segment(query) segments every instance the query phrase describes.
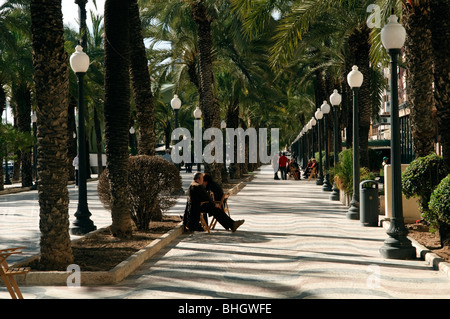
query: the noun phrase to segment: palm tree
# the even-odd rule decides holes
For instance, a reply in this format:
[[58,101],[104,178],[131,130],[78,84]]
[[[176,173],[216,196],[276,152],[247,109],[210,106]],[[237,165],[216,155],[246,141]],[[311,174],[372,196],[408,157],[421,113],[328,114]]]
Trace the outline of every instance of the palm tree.
[[127,0],[122,1],[106,0],[104,13],[105,29],[105,114],[105,134],[107,165],[112,199],[111,204],[112,224],[110,228],[113,235],[121,238],[130,236],[132,231],[131,216],[129,212],[129,202],[127,194],[127,187],[128,175],[127,171],[128,153],[128,121],[130,110],[130,95],[129,56],[130,43],[129,34],[129,16],[131,1]]
[[69,221],[68,208],[69,200],[67,186],[68,175],[67,166],[67,131],[66,133],[68,102],[68,56],[64,49],[64,32],[60,0],[45,1],[41,0],[31,0],[31,22],[34,74],[37,108],[38,148],[38,179],[41,240],[40,239],[41,265],[46,269],[64,269],[73,262],[73,256],[69,232]]
[[130,61],[130,71],[137,114],[137,118],[139,125],[139,140],[138,142],[139,154],[154,155],[155,144],[153,98],[148,67],[148,61],[146,57],[146,53],[143,40],[141,22],[137,0],[131,1],[130,16],[130,46],[131,50]]
[[450,0],[430,1],[431,17],[431,35],[433,49],[434,75],[434,95],[440,134],[443,151],[443,157],[448,172],[450,172],[450,130],[446,129],[450,120],[450,84],[447,77],[450,73],[450,58],[448,52],[450,52],[449,42],[450,34],[450,28],[448,18],[450,15]]
[[[30,27],[30,17],[29,6],[23,5],[16,5],[10,12],[9,18],[14,22],[10,27],[10,33],[13,37],[14,41],[13,45],[6,55],[8,59],[12,77],[10,86],[11,88],[11,102],[15,110],[15,118],[19,131],[31,134],[31,125],[32,91],[33,87],[32,72],[33,68],[32,63],[31,40]],[[28,187],[33,185],[31,153],[31,148],[19,152],[19,161],[22,167],[21,171],[22,177],[22,187]]]
[[433,72],[429,72],[433,69],[433,53],[431,41],[431,32],[430,25],[431,21],[430,6],[430,0],[409,0],[404,2],[402,16],[407,35],[405,43],[405,58],[407,74],[406,89],[410,109],[411,129],[413,137],[416,158],[425,156],[434,152],[434,139],[436,135],[436,128],[434,124],[433,115],[434,100],[433,93]]
[[[250,0],[232,0],[235,6],[247,20],[246,24],[250,36],[259,31],[261,25],[265,27],[270,16],[276,8],[281,12],[281,17],[278,23],[277,31],[274,37],[274,44],[271,50],[271,66],[278,70],[284,70],[285,65],[290,62],[294,62],[300,51],[304,40],[312,29],[316,28],[316,35],[324,41],[331,37],[337,43],[341,38],[346,39],[342,53],[344,58],[341,62],[341,77],[346,76],[352,65],[357,64],[364,76],[364,81],[361,90],[359,105],[360,109],[360,131],[361,165],[368,166],[368,136],[373,106],[370,99],[371,73],[369,54],[369,30],[366,24],[366,7],[372,1],[293,1],[283,7],[276,1],[264,1],[256,3]],[[325,58],[321,63],[328,60],[322,48],[315,51],[319,60],[321,56]],[[316,105],[320,105],[322,101],[316,99]]]

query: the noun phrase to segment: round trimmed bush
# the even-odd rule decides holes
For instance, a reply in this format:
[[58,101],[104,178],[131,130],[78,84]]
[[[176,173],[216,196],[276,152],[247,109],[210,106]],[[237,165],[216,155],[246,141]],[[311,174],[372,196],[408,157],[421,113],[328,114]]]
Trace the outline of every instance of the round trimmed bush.
[[431,154],[424,157],[420,157],[412,161],[405,170],[402,175],[402,191],[406,198],[417,197],[419,198],[419,203],[423,218],[427,221],[434,218],[431,216],[427,216],[431,213],[428,208],[428,204],[432,193],[435,188],[446,175],[443,158],[435,154]]
[[[137,156],[130,156],[128,162],[128,185],[131,217],[135,224],[138,230],[148,230],[150,221],[158,221],[162,220],[163,213],[175,204],[177,192],[181,189],[182,185],[181,178],[179,171],[174,164],[158,156],[139,155]],[[110,209],[111,196],[108,175],[108,169],[105,169],[103,173],[100,175],[97,188],[100,200],[106,209]]]
[[436,220],[434,221],[437,225],[439,230],[441,242],[442,246],[446,245],[450,245],[450,173],[438,185],[433,192],[431,196],[429,204],[429,208]]

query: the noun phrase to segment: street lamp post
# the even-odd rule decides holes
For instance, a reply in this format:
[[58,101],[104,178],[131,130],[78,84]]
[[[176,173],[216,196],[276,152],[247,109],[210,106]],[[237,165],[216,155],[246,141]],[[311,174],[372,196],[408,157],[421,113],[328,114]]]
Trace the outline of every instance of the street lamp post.
[[82,50],[84,49],[78,44],[75,49],[76,51],[70,56],[70,64],[72,69],[77,76],[78,82],[78,156],[79,160],[78,181],[79,179],[78,186],[79,195],[78,202],[78,208],[75,214],[76,219],[73,224],[74,227],[71,230],[72,234],[79,235],[85,234],[96,229],[97,228],[90,219],[91,213],[89,212],[87,200],[87,174],[86,151],[85,134],[84,115],[83,78],[89,67],[89,57]]
[[332,186],[329,180],[329,175],[327,171],[328,171],[329,167],[329,163],[328,142],[328,127],[327,120],[328,114],[330,111],[330,106],[327,102],[325,100],[321,106],[321,110],[323,114],[324,120],[324,145],[325,159],[325,163],[324,167],[325,171],[324,182],[322,190],[325,191],[330,191],[332,190]]
[[223,148],[222,153],[223,151],[223,163],[225,171],[226,171],[226,130],[227,126],[226,121],[222,120],[221,123],[221,128],[223,131]]
[[137,154],[136,146],[136,142],[135,130],[133,126],[131,126],[129,130],[130,135],[130,139],[131,153],[133,156]]
[[[178,113],[181,106],[181,100],[179,99],[177,94],[174,94],[174,96],[171,101],[171,106],[174,111],[175,127],[175,129],[178,128]],[[180,164],[175,164],[178,169],[182,168]]]
[[357,66],[353,66],[352,70],[347,76],[347,81],[353,92],[353,194],[349,209],[346,215],[348,219],[359,219],[359,194],[360,172],[359,144],[359,126],[358,97],[358,93],[363,81],[363,74],[359,71]]
[[391,72],[391,88],[390,92],[391,112],[391,180],[392,198],[391,202],[392,208],[392,215],[389,228],[387,231],[389,238],[385,240],[384,245],[380,248],[380,252],[383,257],[393,259],[412,259],[416,258],[416,249],[412,246],[411,242],[407,237],[408,231],[404,224],[401,187],[401,169],[400,146],[400,134],[398,102],[397,71],[397,59],[401,49],[405,41],[406,32],[402,25],[398,23],[396,15],[390,15],[388,23],[381,31],[381,39],[384,46],[390,56]]
[[317,123],[316,119],[313,117],[310,121],[310,126],[312,138],[312,153],[311,158],[314,158],[315,156],[315,127]]
[[38,179],[37,176],[37,139],[36,141],[37,135],[37,117],[36,112],[33,111],[31,118],[32,122],[33,130],[33,135],[34,139],[33,146],[33,163],[34,169],[35,181],[34,185],[32,185],[30,189],[32,190],[36,190],[37,188]]
[[[330,103],[332,104],[333,108],[333,114],[334,144],[333,148],[334,156],[334,166],[335,168],[338,162],[338,134],[337,109],[338,107],[341,102],[342,97],[341,96],[336,89],[335,89],[333,93],[330,97]],[[330,196],[330,199],[335,201],[339,200],[340,195],[339,193],[339,189],[336,185],[336,184],[333,179],[333,183],[332,192]]]
[[321,141],[322,137],[322,131],[320,123],[323,117],[323,114],[320,108],[317,108],[316,112],[315,113],[315,117],[317,120],[318,140],[318,145],[319,157],[318,166],[319,170],[318,175],[316,182],[316,185],[323,185],[323,175],[322,154],[322,145]]
[[181,100],[177,97],[179,96],[175,94],[172,100],[171,101],[171,106],[174,111],[175,117],[175,128],[178,128],[178,112],[181,106]]
[[[199,107],[197,106],[193,113],[197,123],[200,127],[198,131],[202,132],[201,131],[200,121],[202,114],[202,113]],[[199,162],[197,162],[197,171],[200,172],[201,170],[201,163]],[[200,151],[201,153],[201,149],[197,150],[195,150],[196,152]],[[197,132],[197,130],[193,130],[196,132]],[[194,158],[196,158],[195,155]],[[197,136],[196,137],[197,139]]]

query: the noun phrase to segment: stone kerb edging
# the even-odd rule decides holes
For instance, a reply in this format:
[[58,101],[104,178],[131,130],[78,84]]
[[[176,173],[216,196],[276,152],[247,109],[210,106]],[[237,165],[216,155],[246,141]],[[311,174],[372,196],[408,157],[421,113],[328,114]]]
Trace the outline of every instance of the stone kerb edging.
[[[183,226],[181,222],[176,227],[160,237],[154,240],[146,247],[138,251],[128,258],[117,265],[112,269],[108,271],[81,271],[81,286],[98,285],[106,285],[118,283],[138,268],[141,264],[154,255],[171,242],[183,233]],[[60,271],[32,271],[27,274],[15,277],[20,285],[26,285],[41,286],[52,285],[56,286],[67,285],[67,280],[71,273]],[[28,263],[32,259],[38,258],[38,255],[14,265],[16,267]],[[92,236],[95,232],[88,234]],[[101,231],[102,229],[97,230]]]
[[[176,227],[160,237],[152,241],[149,245],[135,253],[131,256],[117,265],[112,269],[108,271],[81,271],[81,286],[108,285],[115,284],[121,281],[133,272],[146,261],[179,236],[183,234],[184,228],[181,221]],[[27,274],[16,276],[17,283],[24,286],[62,286],[67,285],[67,280],[71,273],[63,271],[32,271]],[[228,191],[229,195],[234,195],[244,188],[245,184],[253,179],[254,174],[245,178],[239,183]],[[14,265],[13,267],[22,267],[35,259],[39,258],[39,255],[35,255]],[[105,230],[102,228],[87,234],[84,238],[91,236],[100,231]],[[81,240],[81,238],[73,241],[74,242]]]
[[[413,238],[407,235],[407,237],[411,242],[416,249],[421,259],[427,261],[433,268],[442,272],[450,278],[450,263],[446,262],[443,258],[434,253],[429,249],[424,246],[418,242]],[[390,222],[386,219],[383,223],[383,227],[388,230]]]

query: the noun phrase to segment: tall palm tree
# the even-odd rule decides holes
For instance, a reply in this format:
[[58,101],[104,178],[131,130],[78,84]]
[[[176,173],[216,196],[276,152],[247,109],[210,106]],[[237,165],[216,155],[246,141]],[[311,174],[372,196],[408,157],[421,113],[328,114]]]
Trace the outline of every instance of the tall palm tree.
[[104,107],[105,113],[105,135],[107,164],[111,193],[111,204],[112,224],[110,228],[112,234],[118,237],[129,237],[132,232],[131,216],[129,212],[129,202],[127,194],[127,189],[128,174],[127,170],[128,156],[128,121],[130,110],[130,97],[129,56],[130,42],[129,33],[130,29],[129,24],[130,0],[117,1],[113,0],[106,0],[104,13],[105,33],[105,103]]
[[409,0],[403,2],[403,10],[402,14],[403,22],[407,35],[405,43],[405,58],[407,74],[406,89],[410,109],[411,129],[413,137],[416,158],[428,155],[434,152],[434,145],[436,133],[436,129],[433,118],[434,97],[433,96],[433,72],[429,72],[433,69],[433,52],[432,48],[430,22],[431,24],[430,0]]
[[[255,2],[251,0],[232,0],[235,6],[246,18],[249,35],[252,35],[260,29],[259,24],[265,26],[274,9],[278,9],[281,13],[278,29],[274,37],[274,44],[271,50],[271,64],[275,69],[282,70],[287,63],[291,62],[302,46],[302,42],[315,25],[319,31],[318,37],[324,40],[333,35],[338,35],[347,40],[344,52],[344,61],[342,61],[341,74],[345,75],[351,70],[351,66],[357,64],[364,76],[364,81],[361,90],[359,105],[360,113],[360,131],[361,165],[368,166],[368,136],[373,106],[370,99],[370,84],[369,33],[366,23],[366,7],[372,1],[336,1],[332,0],[324,1],[305,1],[299,0],[290,2],[283,7],[276,1],[267,1]],[[318,56],[327,59],[322,50],[317,50]],[[334,31],[329,32],[331,26],[335,27]],[[315,104],[319,105],[323,102],[317,100]]]
[[[10,17],[14,22],[10,28],[10,32],[14,39],[13,47],[11,47],[8,55],[9,64],[13,77],[10,84],[11,90],[11,102],[14,107],[17,126],[20,132],[31,133],[31,124],[32,92],[33,87],[32,72],[33,68],[32,63],[30,24],[30,14],[28,5],[23,4],[14,6],[10,13]],[[31,148],[20,152],[19,162],[21,163],[22,187],[28,187],[33,185],[31,153]]]
[[450,28],[448,18],[450,15],[450,0],[430,1],[431,17],[431,27],[433,52],[434,72],[434,95],[440,134],[443,151],[443,157],[448,172],[450,172],[450,130],[446,129],[450,120],[450,83],[448,79],[450,72],[450,58],[448,52],[450,52],[450,44],[448,39],[450,39]]
[[153,97],[148,66],[148,61],[146,57],[146,52],[143,40],[141,22],[137,0],[131,1],[130,16],[130,46],[131,50],[130,61],[130,72],[137,114],[137,118],[139,125],[139,139],[138,144],[139,154],[154,155],[155,144],[154,123]]
[[60,0],[31,0],[31,22],[34,74],[37,107],[38,147],[38,179],[41,240],[40,239],[41,265],[47,269],[64,269],[73,262],[73,256],[69,232],[69,221],[68,208],[69,200],[67,186],[68,175],[67,166],[67,131],[66,133],[68,102],[68,56],[64,49],[63,22]]
[[[203,113],[203,117],[205,128],[220,128],[220,110],[213,88],[214,79],[213,70],[213,48],[211,26],[214,17],[208,8],[208,4],[203,0],[197,0],[191,2],[191,12],[193,20],[197,23],[198,58],[198,69],[200,89],[199,94],[199,106]],[[221,183],[221,179],[222,164],[214,162],[206,165],[206,169],[212,176],[215,180]]]

